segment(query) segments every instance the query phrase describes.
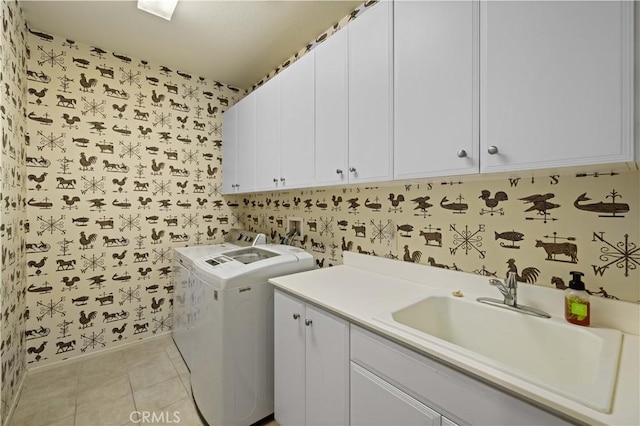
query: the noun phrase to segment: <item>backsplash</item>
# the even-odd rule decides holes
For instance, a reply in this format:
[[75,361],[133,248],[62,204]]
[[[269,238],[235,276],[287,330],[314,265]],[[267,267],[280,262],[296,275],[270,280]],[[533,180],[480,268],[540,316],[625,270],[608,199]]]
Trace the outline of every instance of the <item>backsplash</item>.
[[247,228],[267,234],[275,243],[286,233],[287,217],[303,217],[305,236],[294,243],[314,254],[319,268],[342,263],[342,254],[346,250],[490,276],[505,277],[508,271],[516,271],[520,282],[563,289],[568,283],[570,270],[584,271],[587,289],[594,295],[634,302],[640,301],[640,217],[639,213],[640,172],[593,173],[586,170],[577,174],[554,174],[544,177],[514,176],[494,180],[473,178],[433,180],[417,183],[384,186],[354,185],[318,189],[254,194],[232,197]]
[[171,330],[173,293],[172,282],[172,249],[178,246],[219,243],[227,230],[238,224],[220,195],[221,181],[222,112],[238,100],[240,89],[139,59],[30,29],[29,34],[28,90],[27,205],[30,229],[26,245],[28,285],[27,361],[30,367],[74,357]]
[[4,424],[10,409],[17,395],[18,387],[26,372],[24,337],[26,306],[26,257],[25,253],[26,219],[25,199],[26,195],[25,174],[25,137],[26,125],[24,109],[26,108],[26,58],[27,54],[26,35],[27,27],[20,7],[16,1],[3,1],[0,6],[2,29],[0,36],[0,132],[2,136],[2,146],[0,154],[0,245],[2,256],[0,278],[0,356],[2,373],[0,419],[0,424]]

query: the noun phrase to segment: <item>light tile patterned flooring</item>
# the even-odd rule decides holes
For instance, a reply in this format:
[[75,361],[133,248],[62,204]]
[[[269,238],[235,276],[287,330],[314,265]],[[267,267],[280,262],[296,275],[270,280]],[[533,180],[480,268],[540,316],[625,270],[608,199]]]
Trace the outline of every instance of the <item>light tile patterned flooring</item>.
[[[202,425],[190,395],[190,375],[171,337],[167,335],[117,351],[75,362],[71,362],[43,371],[29,374],[10,425],[21,426],[44,426],[48,425],[77,426],[162,424],[161,417],[152,423],[149,417],[147,423],[136,417],[135,412],[155,412],[157,417],[164,415],[165,424]],[[178,411],[179,423],[172,415]]]

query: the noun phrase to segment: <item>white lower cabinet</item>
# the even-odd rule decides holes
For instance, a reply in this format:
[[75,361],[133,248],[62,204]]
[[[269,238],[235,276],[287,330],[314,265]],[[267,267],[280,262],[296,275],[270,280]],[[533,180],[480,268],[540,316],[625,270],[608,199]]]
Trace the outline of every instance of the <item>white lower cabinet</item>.
[[514,425],[567,425],[571,423],[562,418],[437,361],[362,328],[277,289],[274,296],[274,367],[275,419],[281,425],[392,425],[396,426],[413,425],[453,426],[471,424]]
[[274,297],[274,360],[275,418],[280,425],[349,425],[349,323],[325,311],[309,305],[298,299],[276,290]]
[[391,425],[400,426],[426,425],[440,426],[441,415],[428,407],[357,364],[351,363],[351,425],[374,426],[378,425],[383,426]]
[[[548,412],[445,365],[433,359],[420,354],[352,324],[351,331],[350,353],[352,364],[367,372],[369,380],[374,382],[363,387],[366,398],[360,395],[357,405],[352,402],[351,417],[352,423],[367,410],[373,410],[380,416],[384,415],[382,405],[395,409],[397,416],[391,424],[397,425],[416,424],[440,424],[444,425],[469,424],[513,425],[566,425],[570,423]],[[418,422],[412,420],[424,412],[425,407],[441,416],[434,423],[424,422],[428,415]],[[367,424],[378,424],[371,418],[366,418]],[[355,374],[352,378],[352,385],[357,382]],[[352,400],[358,391],[352,390]]]

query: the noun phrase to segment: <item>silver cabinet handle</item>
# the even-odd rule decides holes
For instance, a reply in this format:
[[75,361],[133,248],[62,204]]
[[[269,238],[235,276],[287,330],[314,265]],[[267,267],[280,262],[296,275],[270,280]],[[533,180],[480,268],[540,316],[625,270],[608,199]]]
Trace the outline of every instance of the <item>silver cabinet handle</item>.
[[312,320],[308,319],[306,320],[305,321],[305,325],[307,326],[311,326],[312,324]]
[[467,156],[467,152],[463,149],[464,150],[460,150],[457,152],[457,156],[460,158],[465,158]]
[[336,174],[343,174],[343,171],[341,169],[337,169],[336,172]]
[[497,154],[498,152],[498,148],[495,146],[490,146],[488,149],[488,153],[492,155]]
[[349,170],[350,172],[354,173],[356,172],[356,168],[354,167],[350,167]]
[[298,313],[294,313],[293,315],[293,319],[296,320],[298,320],[300,318],[300,314]]

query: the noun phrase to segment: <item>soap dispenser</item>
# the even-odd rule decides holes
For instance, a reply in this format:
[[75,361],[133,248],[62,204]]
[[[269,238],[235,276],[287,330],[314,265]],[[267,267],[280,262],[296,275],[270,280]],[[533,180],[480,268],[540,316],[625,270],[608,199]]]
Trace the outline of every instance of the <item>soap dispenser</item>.
[[590,322],[590,307],[589,294],[586,292],[584,283],[580,278],[585,275],[581,272],[573,271],[569,273],[573,276],[565,293],[565,317],[568,322],[579,325],[585,326],[589,326]]

